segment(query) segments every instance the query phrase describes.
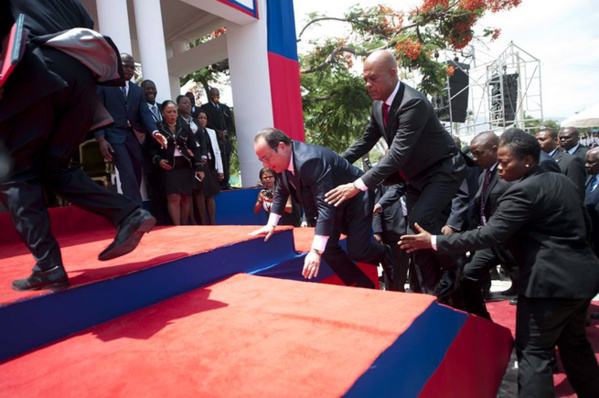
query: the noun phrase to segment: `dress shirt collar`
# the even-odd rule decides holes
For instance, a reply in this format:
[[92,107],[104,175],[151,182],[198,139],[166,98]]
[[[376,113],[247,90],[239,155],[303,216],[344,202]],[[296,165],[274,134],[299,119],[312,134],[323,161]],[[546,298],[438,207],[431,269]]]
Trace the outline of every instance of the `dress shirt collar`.
[[558,151],[558,147],[557,146],[554,150],[547,154],[549,155],[549,156],[553,158],[557,152]]
[[581,144],[577,144],[577,145],[571,148],[567,151],[570,154],[574,154],[574,153],[578,148],[580,145]]
[[293,150],[293,145],[291,148],[291,155],[289,164],[287,170],[291,172],[294,176],[296,175],[295,173],[294,164],[293,159],[294,161]]
[[498,162],[495,162],[488,170],[492,173],[496,168],[498,164]]
[[390,108],[398,92],[401,83],[399,80],[394,90],[390,96],[384,101],[389,107]]

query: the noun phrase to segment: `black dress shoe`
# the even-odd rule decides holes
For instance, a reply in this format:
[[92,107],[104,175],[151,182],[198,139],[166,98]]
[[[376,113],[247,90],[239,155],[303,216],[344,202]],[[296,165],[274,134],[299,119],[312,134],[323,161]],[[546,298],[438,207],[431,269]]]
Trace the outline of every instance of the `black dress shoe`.
[[435,288],[434,295],[437,296],[438,301],[444,302],[448,300],[453,293],[458,289],[460,276],[460,268],[458,267],[453,270],[443,270],[440,280]]
[[156,220],[148,211],[138,208],[129,215],[119,224],[114,241],[97,257],[101,261],[106,261],[126,254],[134,250],[140,241],[144,233],[148,232],[156,225]]
[[514,299],[510,299],[509,302],[510,305],[517,305],[518,303],[518,299],[516,298],[512,298]]
[[69,286],[68,277],[62,265],[59,265],[44,271],[33,271],[31,275],[26,279],[20,279],[12,281],[12,289],[18,291],[41,290],[41,289],[60,290]]
[[387,245],[383,245],[384,247],[384,255],[381,261],[381,265],[386,279],[389,285],[394,285],[395,271],[397,267],[396,260],[394,256],[391,248]]

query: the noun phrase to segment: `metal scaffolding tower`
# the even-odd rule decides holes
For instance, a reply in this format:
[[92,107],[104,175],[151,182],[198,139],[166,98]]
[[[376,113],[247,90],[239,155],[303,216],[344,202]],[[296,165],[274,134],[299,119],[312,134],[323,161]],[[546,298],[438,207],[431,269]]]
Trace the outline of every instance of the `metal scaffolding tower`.
[[[449,123],[449,131],[465,139],[471,138],[478,133],[484,131],[493,131],[500,133],[510,127],[516,127],[527,130],[525,122],[539,120],[543,120],[542,93],[540,64],[539,60],[512,42],[504,52],[495,59],[488,62],[483,62],[476,58],[475,48],[471,48],[469,56],[474,60],[469,68],[459,68],[469,76],[468,87],[451,90],[449,80],[446,85],[447,92],[442,100],[437,99],[433,101],[440,115],[447,115],[441,119]],[[452,116],[452,103],[467,89],[469,93],[468,113],[465,122],[458,123]]]

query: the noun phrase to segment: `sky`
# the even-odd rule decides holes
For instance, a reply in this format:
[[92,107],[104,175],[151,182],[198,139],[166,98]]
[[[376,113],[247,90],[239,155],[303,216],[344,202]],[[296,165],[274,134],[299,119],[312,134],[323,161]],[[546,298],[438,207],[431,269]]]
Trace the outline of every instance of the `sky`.
[[[485,16],[479,23],[479,27],[496,27],[502,30],[501,36],[494,42],[485,44],[475,44],[475,53],[480,64],[488,63],[501,55],[509,46],[511,42],[540,62],[540,82],[543,116],[545,120],[562,120],[599,102],[599,9],[596,0],[570,0],[566,1],[524,0],[519,6],[511,10]],[[314,11],[331,16],[341,17],[348,5],[357,4],[364,6],[371,6],[383,3],[397,9],[409,10],[419,5],[422,1],[408,0],[396,0],[392,2],[381,0],[294,0],[296,30],[298,34],[305,24],[307,14]],[[340,23],[332,22],[309,30],[306,38],[328,35],[340,28]]]

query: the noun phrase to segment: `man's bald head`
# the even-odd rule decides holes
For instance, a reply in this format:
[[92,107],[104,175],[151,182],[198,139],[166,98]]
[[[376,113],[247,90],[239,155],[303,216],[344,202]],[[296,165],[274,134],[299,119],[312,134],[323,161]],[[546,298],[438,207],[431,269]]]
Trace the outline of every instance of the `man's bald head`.
[[380,100],[384,101],[390,97],[398,83],[398,78],[397,61],[391,52],[387,50],[377,50],[370,54],[364,63],[364,68],[363,75],[366,85],[367,91],[373,100]]
[[599,147],[591,149],[586,153],[585,158],[585,169],[588,175],[597,175],[599,172]]

